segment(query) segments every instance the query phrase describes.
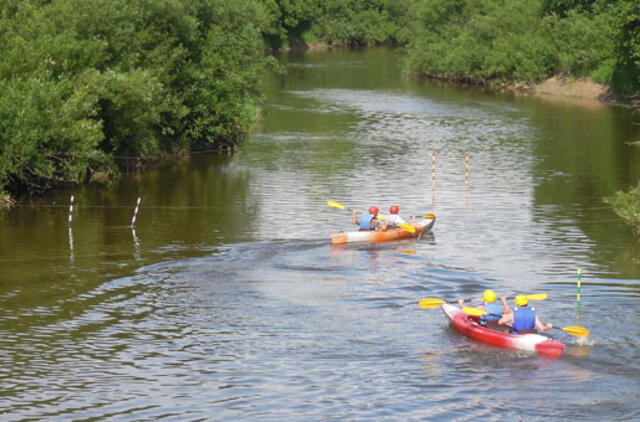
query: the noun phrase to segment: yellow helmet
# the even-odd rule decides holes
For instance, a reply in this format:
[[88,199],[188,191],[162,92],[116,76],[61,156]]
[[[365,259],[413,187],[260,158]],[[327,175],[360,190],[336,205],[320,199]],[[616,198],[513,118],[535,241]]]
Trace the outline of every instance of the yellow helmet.
[[490,303],[495,302],[497,297],[495,292],[493,290],[487,289],[489,290],[485,290],[483,294],[483,300],[488,303]]
[[528,304],[528,300],[526,296],[524,295],[517,295],[514,301],[516,306],[520,307],[525,306]]

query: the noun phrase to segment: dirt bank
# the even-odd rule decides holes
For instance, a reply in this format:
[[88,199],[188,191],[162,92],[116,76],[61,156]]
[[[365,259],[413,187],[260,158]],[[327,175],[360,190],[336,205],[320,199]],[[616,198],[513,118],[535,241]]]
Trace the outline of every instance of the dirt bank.
[[539,84],[535,85],[531,88],[531,92],[536,95],[550,96],[580,100],[611,102],[615,99],[608,86],[597,83],[587,78],[578,78],[562,75],[557,75]]
[[9,195],[8,194],[4,194],[0,192],[0,208],[9,208],[15,204],[15,200]]

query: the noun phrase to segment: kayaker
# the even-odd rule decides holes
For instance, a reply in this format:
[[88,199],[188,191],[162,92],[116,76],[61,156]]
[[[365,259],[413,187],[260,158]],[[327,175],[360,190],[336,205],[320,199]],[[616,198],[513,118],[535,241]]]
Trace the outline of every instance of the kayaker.
[[398,215],[399,211],[399,206],[397,205],[391,205],[389,209],[389,211],[390,215],[386,217],[386,224],[387,228],[399,227],[400,225],[405,223],[405,220]]
[[504,307],[506,310],[498,322],[499,325],[506,325],[509,323],[513,334],[537,333],[536,329],[543,332],[550,329],[554,326],[550,323],[542,324],[537,315],[534,308],[528,306],[528,298],[524,295],[517,295],[514,301],[516,306],[513,311],[510,310],[505,297],[500,298]]
[[379,211],[378,206],[371,206],[368,210],[368,214],[361,216],[363,217],[359,219],[357,210],[354,210],[352,216],[352,222],[359,226],[359,231],[373,231],[377,229],[379,224],[377,218]]
[[[487,314],[480,317],[480,321],[482,325],[486,325],[487,322],[497,322],[502,316],[503,312],[508,311],[508,307],[504,308],[501,304],[497,302],[497,295],[492,289],[488,289],[483,292],[483,304],[476,307],[479,309],[484,310]],[[461,307],[465,307],[464,299],[459,299],[459,303]]]

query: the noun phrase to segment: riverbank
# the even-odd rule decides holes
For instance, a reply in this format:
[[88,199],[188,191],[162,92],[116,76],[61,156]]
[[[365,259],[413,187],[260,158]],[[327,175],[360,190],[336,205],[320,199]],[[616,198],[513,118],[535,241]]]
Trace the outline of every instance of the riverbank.
[[623,104],[636,107],[630,99],[617,97],[608,85],[600,84],[588,78],[580,78],[569,75],[556,75],[539,83],[525,82],[496,83],[490,80],[479,80],[471,78],[454,78],[422,73],[418,78],[428,78],[462,86],[477,87],[482,87],[488,91],[495,91],[510,92],[515,95],[540,97],[553,101],[570,101],[587,105]]
[[593,101],[611,102],[615,101],[615,97],[608,86],[593,81],[588,78],[577,78],[566,75],[558,75],[550,78],[541,83],[535,85],[532,90],[535,95],[549,96],[575,99]]
[[599,106],[614,104],[620,104],[633,107],[635,106],[630,99],[616,96],[608,85],[598,83],[588,78],[579,78],[569,75],[556,75],[537,84],[529,83],[514,83],[501,85],[500,89],[512,92],[518,95],[534,96],[551,101],[569,101],[587,106]]

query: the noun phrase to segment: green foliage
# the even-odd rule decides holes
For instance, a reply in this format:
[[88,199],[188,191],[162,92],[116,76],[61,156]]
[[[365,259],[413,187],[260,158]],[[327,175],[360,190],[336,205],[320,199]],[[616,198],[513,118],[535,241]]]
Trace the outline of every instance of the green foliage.
[[262,33],[265,39],[272,47],[279,48],[294,41],[300,41],[309,29],[312,22],[316,20],[320,15],[319,5],[323,4],[321,0],[257,0],[257,13]]
[[419,19],[415,26],[416,37],[409,42],[407,61],[410,67],[416,71],[445,77],[462,79],[507,81],[516,80],[536,80],[546,76],[548,68],[554,59],[555,48],[549,41],[547,28],[539,18],[539,5],[536,1],[516,0],[511,1],[449,0],[423,0],[417,8]]
[[187,118],[190,122],[187,132],[190,137],[198,137],[214,143],[219,138],[237,141],[252,121],[255,115],[256,99],[260,98],[259,86],[262,68],[255,65],[263,62],[262,39],[256,36],[256,30],[252,22],[251,11],[243,11],[243,6],[238,4],[237,9],[228,8],[215,18],[218,25],[212,26],[203,42],[203,49],[200,66],[188,68],[189,77],[193,79],[195,88],[185,102],[190,108]]
[[619,0],[615,6],[610,6],[607,10],[612,16],[614,32],[615,48],[616,68],[613,73],[611,82],[612,86],[616,91],[626,93],[635,93],[639,91],[640,79],[640,2],[629,0]]
[[396,43],[408,36],[404,31],[410,18],[412,0],[259,0],[263,35],[270,45],[278,47],[297,41],[317,41],[329,44],[361,46],[388,43]]
[[104,165],[109,163],[107,157],[96,148],[103,139],[101,123],[95,119],[97,111],[97,97],[83,87],[76,89],[68,81],[57,82],[28,79],[29,80],[0,81],[0,139],[0,186],[24,187],[31,191],[45,189],[52,183],[66,181],[78,182],[82,180],[87,169],[91,164]]
[[164,152],[184,152],[192,143],[205,140],[222,148],[233,147],[252,124],[259,95],[258,86],[266,68],[262,38],[259,29],[260,9],[253,0],[97,0],[89,2],[81,0],[4,0],[0,5],[0,100],[0,190],[8,189],[15,193],[45,189],[54,184],[80,182],[96,171],[114,171],[113,163],[119,158],[146,157]]
[[613,58],[614,42],[610,15],[606,14],[593,14],[589,12],[581,12],[572,10],[567,13],[567,18],[548,17],[545,22],[550,28],[550,37],[556,48],[556,66],[549,70],[555,73],[570,73],[577,76],[587,76],[592,72],[599,69],[600,79],[606,80],[611,78],[605,72],[611,68],[601,65]]
[[616,70],[616,61],[612,58],[608,58],[599,63],[589,76],[595,81],[601,84],[610,85],[612,82],[613,76]]
[[570,11],[583,11],[590,10],[595,0],[542,0],[542,13],[546,15],[547,14],[552,14],[557,15],[562,17],[566,17]]
[[640,238],[640,183],[639,185],[627,192],[616,192],[613,196],[605,198],[604,201],[613,207],[613,209],[629,226],[630,224],[633,233],[636,238]]

